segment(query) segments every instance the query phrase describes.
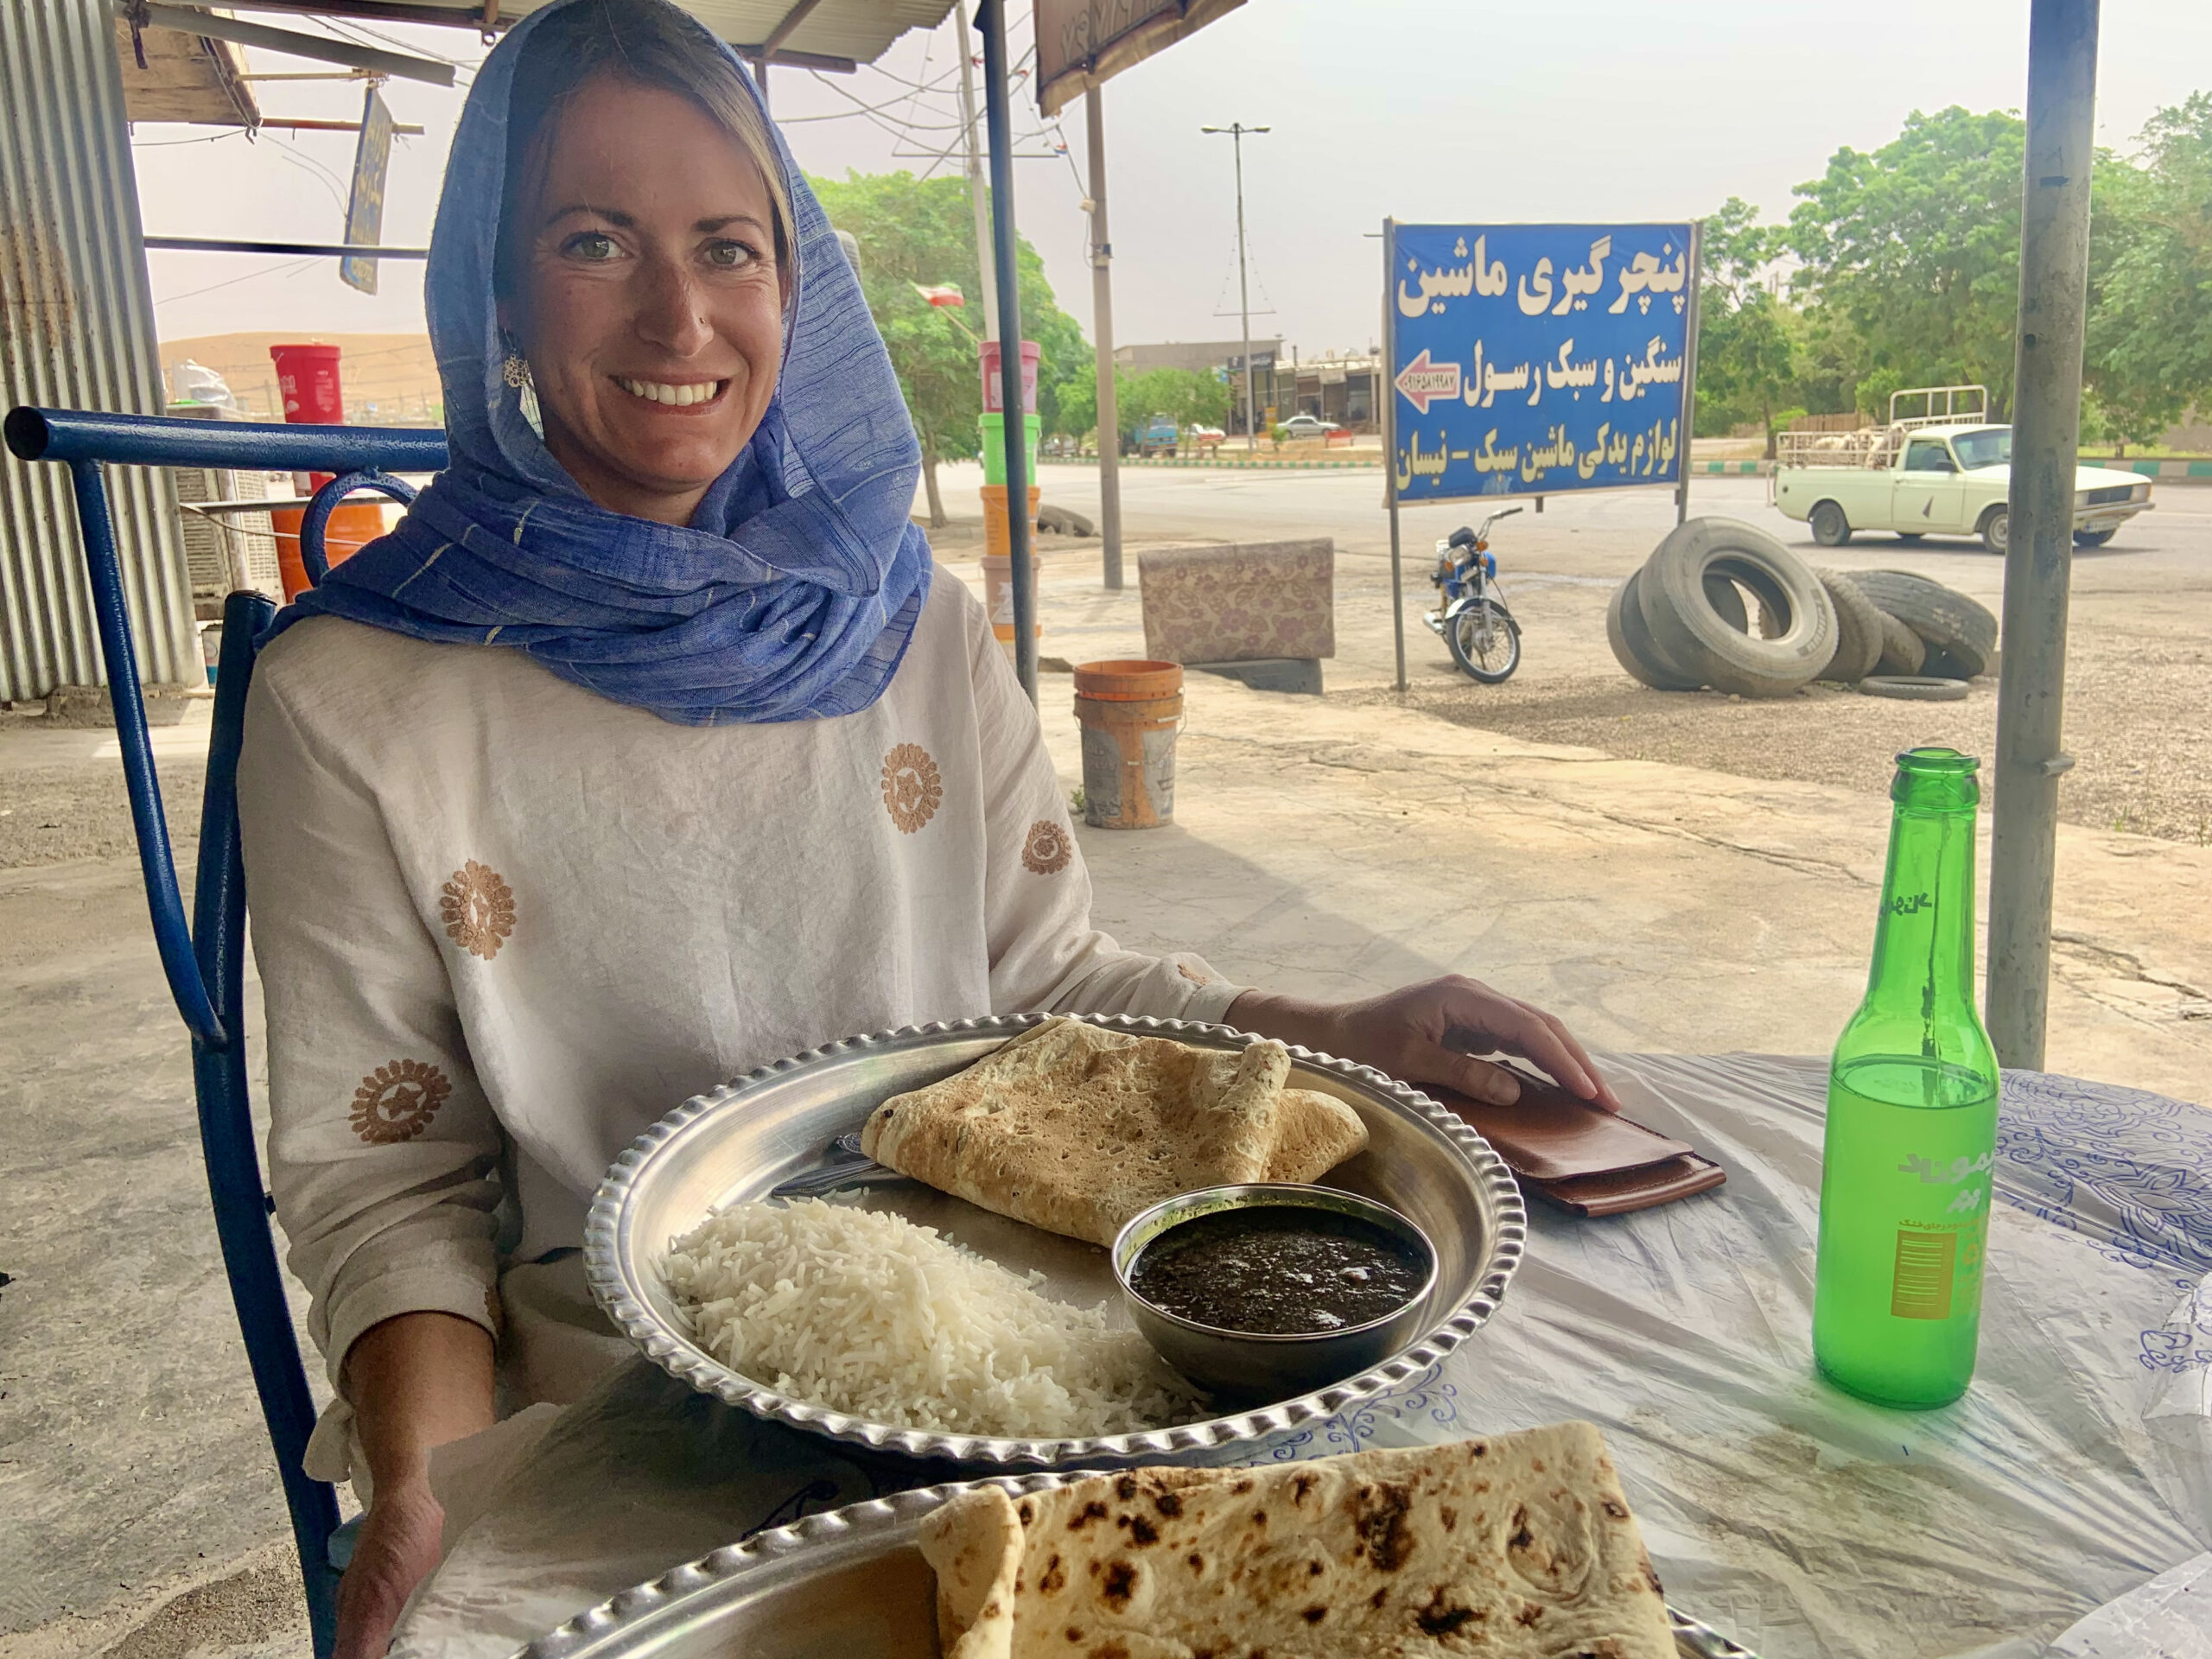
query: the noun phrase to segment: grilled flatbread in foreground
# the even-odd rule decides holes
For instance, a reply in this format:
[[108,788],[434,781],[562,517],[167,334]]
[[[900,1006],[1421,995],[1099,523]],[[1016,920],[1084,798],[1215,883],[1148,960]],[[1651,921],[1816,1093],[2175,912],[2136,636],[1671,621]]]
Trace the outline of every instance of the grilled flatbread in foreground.
[[1365,1147],[1365,1124],[1345,1103],[1315,1091],[1285,1088],[1291,1064],[1284,1045],[1266,1040],[1231,1052],[1113,1031],[1065,1018],[1039,1025],[952,1078],[889,1100],[871,1114],[861,1133],[861,1150],[876,1160],[983,1208],[1061,1234],[1109,1246],[1122,1226],[1152,1204],[1193,1188],[1236,1181],[1311,1181]]
[[[1462,1654],[1489,1659],[1673,1659],[1675,1649],[1659,1586],[1597,1428],[1573,1421],[1524,1433],[1249,1469],[1147,1468],[1010,1499],[996,1488],[960,1496],[924,1521],[919,1545],[939,1579],[939,1629],[946,1659],[1179,1659],[1264,1650],[1271,1659],[1419,1659]],[[1014,1573],[984,1567],[993,1550],[1020,1553]]]

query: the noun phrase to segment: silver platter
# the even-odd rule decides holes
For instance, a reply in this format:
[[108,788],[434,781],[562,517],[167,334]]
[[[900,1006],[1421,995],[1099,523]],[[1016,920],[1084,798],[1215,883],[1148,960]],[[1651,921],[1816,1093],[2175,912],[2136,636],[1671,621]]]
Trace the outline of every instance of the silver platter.
[[[921,1518],[954,1496],[980,1484],[996,1484],[1014,1496],[1049,1489],[1080,1476],[1045,1474],[914,1490],[820,1514],[722,1549],[593,1607],[521,1650],[515,1659],[798,1659],[798,1656],[837,1656],[839,1659],[938,1659],[933,1577],[915,1541]],[[1680,1659],[1758,1659],[1748,1650],[1670,1607],[1669,1614]]]
[[[1472,1336],[1495,1312],[1525,1249],[1526,1211],[1510,1171],[1483,1138],[1431,1099],[1374,1070],[1293,1047],[1293,1084],[1332,1094],[1360,1112],[1370,1135],[1366,1151],[1329,1173],[1328,1184],[1376,1198],[1408,1214],[1437,1244],[1440,1261],[1433,1325],[1414,1345],[1344,1382],[1252,1411],[1141,1433],[1063,1440],[1000,1439],[932,1433],[877,1423],[800,1401],[734,1372],[694,1344],[662,1287],[657,1264],[670,1243],[720,1207],[761,1198],[786,1179],[819,1164],[836,1136],[857,1130],[881,1101],[951,1076],[1049,1015],[1018,1015],[941,1023],[845,1039],[766,1066],[675,1109],[618,1158],[594,1198],[585,1231],[585,1264],[592,1293],[616,1325],[669,1374],[753,1415],[907,1457],[995,1467],[1109,1467],[1184,1459],[1213,1448],[1248,1444],[1333,1414],[1414,1377]],[[1078,1306],[1119,1302],[1106,1251],[997,1217],[913,1181],[869,1187],[861,1203],[893,1210],[1009,1267],[1044,1273],[1044,1293]],[[1147,1018],[1085,1016],[1100,1027],[1227,1051],[1260,1039],[1219,1026]]]

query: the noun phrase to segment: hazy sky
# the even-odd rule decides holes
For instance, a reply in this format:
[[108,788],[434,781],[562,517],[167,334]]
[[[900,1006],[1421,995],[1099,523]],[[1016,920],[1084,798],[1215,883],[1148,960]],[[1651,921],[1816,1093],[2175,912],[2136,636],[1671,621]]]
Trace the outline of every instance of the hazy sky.
[[[1255,335],[1281,334],[1308,356],[1369,346],[1380,315],[1377,229],[1382,219],[1600,221],[1693,218],[1738,194],[1778,219],[1838,146],[1878,147],[1916,107],[2018,108],[2024,100],[2027,0],[1700,0],[1694,6],[1638,1],[1249,0],[1241,10],[1119,77],[1105,89],[1117,339],[1122,342],[1235,337],[1237,327],[1230,141],[1198,130],[1236,120],[1274,129],[1245,143],[1247,209],[1255,277]],[[338,239],[353,138],[334,134],[195,139],[204,129],[145,124],[135,135],[143,216],[149,232]],[[954,22],[931,35],[909,35],[874,70],[836,78],[772,71],[773,108],[785,129],[800,163],[812,172],[930,168],[929,153],[955,140]],[[156,252],[150,257],[159,330],[168,339],[242,329],[407,330],[422,327],[420,264],[385,263],[380,296],[362,296],[338,282],[335,263]],[[2126,149],[2152,110],[2212,86],[2212,6],[2204,0],[2107,0],[2099,79],[2099,142]],[[384,229],[388,244],[419,245],[427,236],[461,93],[395,80],[384,92],[397,118],[429,130],[396,146]],[[1068,161],[1050,155],[1016,168],[1018,223],[1041,251],[1061,305],[1088,326],[1091,307],[1079,180]],[[266,114],[358,118],[360,89],[340,83],[263,83],[257,88]],[[469,63],[482,51],[467,31],[377,24],[377,35]],[[1081,102],[1060,123],[1077,168],[1086,164]],[[1027,83],[1017,92],[1016,132],[1040,128]],[[259,72],[315,67],[254,52]],[[1028,45],[1027,9],[1016,5],[1014,54]],[[1048,133],[1018,146],[1043,156]]]

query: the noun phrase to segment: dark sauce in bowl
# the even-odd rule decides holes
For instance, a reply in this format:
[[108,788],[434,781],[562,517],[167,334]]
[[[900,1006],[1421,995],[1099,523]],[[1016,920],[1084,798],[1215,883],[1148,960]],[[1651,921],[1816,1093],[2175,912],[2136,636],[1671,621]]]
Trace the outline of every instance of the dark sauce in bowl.
[[1398,1311],[1421,1290],[1432,1270],[1425,1254],[1383,1229],[1354,1216],[1295,1205],[1261,1205],[1213,1211],[1176,1224],[1146,1245],[1128,1276],[1131,1289],[1152,1306],[1197,1324],[1255,1335],[1325,1334],[1363,1325]]

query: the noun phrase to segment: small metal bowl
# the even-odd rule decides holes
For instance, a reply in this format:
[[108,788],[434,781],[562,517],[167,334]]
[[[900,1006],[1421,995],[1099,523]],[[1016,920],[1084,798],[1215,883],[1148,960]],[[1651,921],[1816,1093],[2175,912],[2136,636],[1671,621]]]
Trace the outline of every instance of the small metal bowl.
[[[1437,1252],[1422,1229],[1394,1209],[1362,1196],[1333,1188],[1292,1183],[1257,1183],[1205,1187],[1166,1199],[1135,1217],[1117,1235],[1111,1254],[1113,1271],[1135,1322],[1156,1351],[1186,1378],[1218,1396],[1232,1399],[1278,1398],[1319,1389],[1377,1365],[1412,1344],[1424,1327],[1427,1308],[1437,1281]],[[1205,1215],[1236,1208],[1286,1207],[1331,1212],[1363,1220],[1389,1234],[1427,1264],[1420,1288],[1395,1311],[1363,1325],[1321,1332],[1255,1333],[1200,1324],[1153,1305],[1131,1287],[1131,1274],[1146,1248],[1177,1226]]]

